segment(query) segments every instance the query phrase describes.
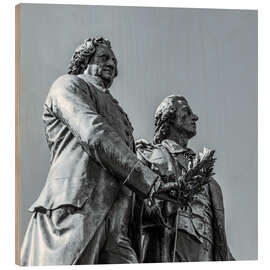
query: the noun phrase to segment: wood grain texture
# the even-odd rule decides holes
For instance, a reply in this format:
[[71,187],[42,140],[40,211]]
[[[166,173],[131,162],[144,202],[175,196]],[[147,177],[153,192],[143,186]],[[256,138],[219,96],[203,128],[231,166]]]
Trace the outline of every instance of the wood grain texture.
[[16,90],[15,97],[15,156],[15,263],[20,265],[20,239],[21,235],[20,230],[21,230],[20,226],[21,204],[21,156],[20,139],[21,135],[20,120],[20,110],[21,88],[21,5],[17,5],[15,8],[15,92]]

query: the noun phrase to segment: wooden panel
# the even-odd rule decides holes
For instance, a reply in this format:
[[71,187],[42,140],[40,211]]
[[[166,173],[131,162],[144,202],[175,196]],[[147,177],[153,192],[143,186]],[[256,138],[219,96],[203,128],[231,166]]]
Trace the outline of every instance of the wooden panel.
[[15,97],[15,133],[16,131],[15,138],[15,263],[20,265],[20,237],[21,237],[20,233],[21,227],[20,229],[21,201],[21,158],[20,139],[21,135],[20,120],[20,108],[21,86],[21,5],[17,5],[15,8],[15,92],[16,90]]

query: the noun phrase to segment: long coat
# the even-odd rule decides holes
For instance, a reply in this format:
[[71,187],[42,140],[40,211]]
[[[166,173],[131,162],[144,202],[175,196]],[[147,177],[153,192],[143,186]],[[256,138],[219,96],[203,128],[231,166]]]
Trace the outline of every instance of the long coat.
[[[146,202],[139,199],[136,204],[134,218],[134,223],[138,229],[140,226],[140,233],[137,238],[141,262],[172,262],[175,237],[174,231],[165,227],[160,226],[154,219],[154,214],[150,212]],[[155,145],[144,143],[137,145],[137,155],[144,163],[152,169],[168,179],[177,179],[182,173],[182,169],[187,169],[188,160],[182,157],[187,153],[195,154],[191,149],[187,149],[170,140],[165,140],[160,144]],[[213,221],[212,219],[214,240],[213,247],[214,252],[213,256],[215,261],[221,261],[234,260],[227,243],[225,229],[225,222],[223,198],[221,189],[218,183],[214,179],[208,184],[212,209]],[[195,232],[193,228],[192,220],[185,216],[179,216],[180,223],[183,224],[183,229],[187,226],[189,232]],[[172,203],[165,203],[165,208],[176,215],[178,207]],[[158,202],[160,205],[164,210],[164,202]],[[140,219],[140,224],[137,223]]]
[[[50,90],[44,106],[43,118],[45,125],[46,136],[51,155],[51,165],[45,185],[39,197],[29,209],[33,214],[26,232],[21,252],[21,265],[36,265],[75,264],[109,211],[119,194],[131,195],[131,190],[144,197],[148,194],[157,177],[157,175],[139,161],[134,152],[133,130],[126,114],[121,108],[118,103],[103,86],[100,78],[87,75],[63,75],[55,81]],[[40,219],[38,213],[43,213],[49,216],[53,210],[66,206],[70,206],[80,210],[87,201],[88,207],[85,215],[73,215],[63,216],[63,220],[58,220],[56,224],[51,224],[52,220],[48,219]]]

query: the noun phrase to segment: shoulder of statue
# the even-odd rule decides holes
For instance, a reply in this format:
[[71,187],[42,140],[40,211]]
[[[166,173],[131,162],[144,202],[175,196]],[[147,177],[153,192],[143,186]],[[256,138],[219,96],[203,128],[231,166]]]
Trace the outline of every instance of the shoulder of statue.
[[168,154],[165,148],[160,144],[154,144],[147,141],[143,139],[139,139],[141,140],[136,140],[135,144],[136,148],[137,155],[141,157],[149,163],[159,165],[161,165],[168,162],[167,160],[168,158]]
[[51,89],[61,89],[76,88],[84,90],[88,89],[87,84],[87,83],[76,75],[65,74],[57,78],[52,85]]
[[62,95],[65,95],[69,93],[76,94],[81,94],[86,96],[92,100],[95,104],[97,103],[98,95],[98,91],[93,84],[89,84],[84,80],[78,76],[76,75],[66,74],[57,78],[53,84],[52,85],[49,92],[48,97],[53,99]]
[[56,79],[54,83],[66,85],[70,85],[74,84],[79,83],[81,79],[76,75],[66,74],[65,74],[61,76]]

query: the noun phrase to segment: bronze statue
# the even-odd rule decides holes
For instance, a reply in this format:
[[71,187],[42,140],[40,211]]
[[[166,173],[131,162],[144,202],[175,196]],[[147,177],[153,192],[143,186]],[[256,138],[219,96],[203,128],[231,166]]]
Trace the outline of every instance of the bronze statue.
[[[181,205],[171,202],[154,199],[155,201],[149,205],[146,200],[138,200],[135,209],[134,225],[141,228],[137,238],[138,248],[140,255],[140,262],[173,262],[206,261],[234,260],[227,244],[224,223],[224,208],[221,187],[212,177],[212,172],[206,177],[210,177],[211,181],[202,187],[200,191],[187,201],[186,205]],[[191,167],[201,159],[206,153],[210,153],[213,162],[213,151],[205,151],[199,155],[195,155],[193,151],[187,147],[189,140],[196,135],[196,124],[198,117],[192,111],[186,99],[180,96],[169,96],[164,99],[157,109],[155,116],[155,134],[153,144],[142,140],[137,141],[137,153],[138,157],[165,181],[173,181],[187,175]]]
[[138,262],[137,258],[128,235],[128,226],[131,214],[133,191],[142,198],[151,198],[160,194],[165,198],[171,199],[170,191],[176,189],[177,184],[173,183],[163,184],[159,176],[142,163],[136,156],[133,135],[133,129],[127,115],[110,93],[108,89],[117,75],[117,61],[108,40],[101,38],[89,38],[76,49],[71,60],[68,74],[60,77],[53,83],[45,102],[43,115],[46,137],[51,156],[51,165],[45,185],[39,197],[29,209],[33,214],[26,232],[21,251],[21,265],[57,265],[109,263],[134,263]]

